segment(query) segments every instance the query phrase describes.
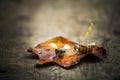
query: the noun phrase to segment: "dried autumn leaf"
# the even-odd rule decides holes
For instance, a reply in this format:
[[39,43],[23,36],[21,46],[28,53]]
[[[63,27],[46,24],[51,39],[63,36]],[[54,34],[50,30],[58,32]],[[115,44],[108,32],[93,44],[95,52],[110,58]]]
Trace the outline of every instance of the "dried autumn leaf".
[[[56,63],[59,65],[67,68],[75,64],[78,64],[81,58],[82,58],[88,54],[90,53],[88,52],[87,54],[87,51],[84,55],[84,51],[82,54],[82,48],[79,49],[79,51],[74,49],[76,44],[76,43],[65,38],[60,36],[56,37],[46,41],[39,44],[35,47],[34,48],[30,48],[28,51],[38,55],[39,56],[39,60],[38,64],[40,65],[44,65],[42,64],[51,62]],[[96,50],[97,50],[102,47],[100,47],[92,46],[94,47],[90,48],[91,52],[92,53],[98,57],[102,57],[98,55],[97,56]],[[86,48],[88,47],[83,47],[83,49]],[[102,49],[103,51],[103,48]]]

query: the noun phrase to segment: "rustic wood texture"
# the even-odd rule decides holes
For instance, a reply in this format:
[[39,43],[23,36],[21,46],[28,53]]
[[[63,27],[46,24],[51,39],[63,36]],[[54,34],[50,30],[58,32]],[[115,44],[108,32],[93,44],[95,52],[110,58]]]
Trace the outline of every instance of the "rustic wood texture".
[[[119,55],[120,47],[119,41],[120,33],[120,11],[119,0],[0,0],[0,80],[120,80],[120,53]],[[101,45],[107,49],[108,53],[108,55],[106,59],[102,61],[100,61],[96,58],[93,56],[88,56],[81,61],[80,64],[76,65],[69,69],[65,69],[57,65],[53,64],[49,64],[42,66],[36,66],[38,59],[37,57],[27,52],[27,49],[36,45],[39,43],[49,39],[56,36],[63,36],[71,40],[76,42],[80,42],[80,40],[83,35],[87,29],[87,27],[90,22],[93,22],[95,26],[87,39],[84,43],[91,42],[95,42],[99,45]]]

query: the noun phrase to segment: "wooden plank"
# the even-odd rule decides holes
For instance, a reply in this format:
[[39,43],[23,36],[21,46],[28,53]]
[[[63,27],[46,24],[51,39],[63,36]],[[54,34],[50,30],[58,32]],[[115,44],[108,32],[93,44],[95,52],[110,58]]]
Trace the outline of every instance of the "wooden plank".
[[[119,80],[120,78],[119,67],[120,69],[120,53],[119,55],[120,48],[119,41],[120,27],[119,4],[118,5],[119,0],[79,0],[74,1],[72,0],[64,0],[66,1],[61,0],[53,1],[55,0],[48,1],[50,0],[43,1],[45,0],[25,0],[27,1],[19,0],[11,0],[13,1],[5,0],[1,0],[0,3],[0,58],[0,80],[97,80]],[[101,45],[106,48],[108,52],[108,57],[103,61],[105,62],[95,62],[97,59],[94,57],[92,57],[92,61],[89,57],[84,58],[80,63],[81,64],[76,65],[69,69],[65,69],[57,65],[53,64],[48,64],[44,66],[40,67],[36,66],[38,59],[37,57],[28,53],[27,50],[29,47],[34,46],[38,43],[56,36],[60,35],[68,38],[71,40],[78,42],[85,32],[87,28],[87,27],[90,22],[93,22],[95,26],[94,28],[87,39],[84,43],[91,42],[95,42],[99,45]]]

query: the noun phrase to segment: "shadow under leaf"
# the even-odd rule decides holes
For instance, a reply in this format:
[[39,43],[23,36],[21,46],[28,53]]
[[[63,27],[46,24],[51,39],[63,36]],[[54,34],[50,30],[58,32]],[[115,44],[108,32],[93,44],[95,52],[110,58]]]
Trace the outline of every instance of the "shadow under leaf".
[[67,70],[77,67],[78,65],[82,65],[82,63],[96,63],[102,61],[100,59],[95,56],[91,54],[87,55],[83,58],[81,59],[79,63],[67,68],[64,67],[59,65],[56,63],[51,62],[47,63],[46,63],[43,65],[36,64],[35,68],[36,67],[37,68],[41,68],[55,66],[59,66]]

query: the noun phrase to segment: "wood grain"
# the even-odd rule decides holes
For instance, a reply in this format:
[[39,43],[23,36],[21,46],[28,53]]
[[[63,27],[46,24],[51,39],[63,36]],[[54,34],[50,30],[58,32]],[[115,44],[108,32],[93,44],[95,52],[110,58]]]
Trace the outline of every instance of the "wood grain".
[[[120,49],[119,39],[120,35],[120,17],[119,0],[90,0],[92,1],[86,0],[55,0],[57,1],[51,0],[10,0],[0,0],[0,80],[118,80],[120,79],[120,75],[119,71],[120,67],[120,53],[119,55]],[[37,66],[36,64],[38,60],[38,58],[34,55],[28,53],[27,50],[29,47],[33,47],[39,43],[49,39],[56,36],[63,36],[73,41],[82,43],[82,42],[79,41],[87,29],[87,25],[88,26],[90,22],[93,22],[95,27],[94,27],[86,41],[84,42],[83,43],[94,42],[95,42],[99,45],[101,45],[106,48],[108,52],[108,56],[102,61],[99,61],[96,57],[92,56],[87,56],[86,58],[82,59],[80,63],[76,65],[69,69],[65,69],[55,64],[49,64],[42,66]]]

